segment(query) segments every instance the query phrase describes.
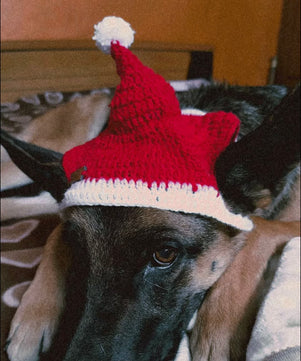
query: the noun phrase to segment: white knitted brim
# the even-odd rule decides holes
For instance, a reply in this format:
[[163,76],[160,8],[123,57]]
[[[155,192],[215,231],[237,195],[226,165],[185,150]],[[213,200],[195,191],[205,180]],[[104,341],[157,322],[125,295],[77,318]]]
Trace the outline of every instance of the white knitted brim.
[[193,192],[191,185],[169,182],[167,186],[163,182],[158,185],[155,181],[149,188],[147,183],[138,180],[137,182],[117,179],[108,181],[104,179],[97,180],[93,179],[79,181],[75,183],[67,190],[61,203],[61,208],[79,205],[95,206],[99,205],[110,206],[125,206],[150,207],[164,210],[177,211],[199,214],[206,216],[212,217],[224,223],[245,231],[249,231],[253,228],[253,224],[250,219],[239,214],[234,214],[228,210],[222,198],[214,188],[212,187],[198,185],[198,190]]

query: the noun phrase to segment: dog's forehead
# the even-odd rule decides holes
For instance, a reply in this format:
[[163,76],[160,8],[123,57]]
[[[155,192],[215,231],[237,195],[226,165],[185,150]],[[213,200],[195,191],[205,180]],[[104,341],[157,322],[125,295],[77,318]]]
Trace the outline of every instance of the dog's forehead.
[[126,207],[104,206],[80,206],[78,207],[71,207],[65,210],[63,217],[66,220],[70,220],[82,227],[87,227],[90,229],[99,229],[106,233],[118,230],[125,234],[128,234],[158,229],[168,229],[180,233],[184,236],[193,237],[197,234],[212,230],[212,221],[205,217],[159,209],[142,207]]

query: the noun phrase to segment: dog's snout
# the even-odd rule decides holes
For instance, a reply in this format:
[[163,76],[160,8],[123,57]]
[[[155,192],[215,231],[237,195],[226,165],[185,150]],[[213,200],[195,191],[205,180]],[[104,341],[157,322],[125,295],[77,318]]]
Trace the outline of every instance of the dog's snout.
[[100,314],[95,307],[90,303],[87,304],[79,325],[63,359],[65,361],[96,361],[98,360],[107,361],[111,360],[111,339],[109,336],[111,332],[111,328],[114,324],[113,315],[106,314],[108,315]]

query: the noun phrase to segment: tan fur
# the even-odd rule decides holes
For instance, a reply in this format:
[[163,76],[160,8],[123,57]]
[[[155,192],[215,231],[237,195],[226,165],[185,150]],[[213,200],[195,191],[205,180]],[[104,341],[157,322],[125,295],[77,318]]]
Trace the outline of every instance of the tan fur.
[[[89,95],[78,98],[59,107],[49,111],[43,115],[34,119],[31,123],[27,125],[23,131],[16,136],[20,139],[30,143],[62,153],[63,153],[75,146],[83,143],[95,137],[103,128],[106,123],[109,113],[109,105],[111,98],[107,93],[97,93],[93,95]],[[1,190],[12,188],[30,182],[30,179],[15,166],[9,159],[5,151],[1,148]]]
[[258,309],[259,295],[257,291],[262,281],[262,277],[271,256],[289,240],[293,237],[300,235],[300,221],[285,222],[281,221],[268,221],[258,217],[253,217],[255,227],[253,231],[249,234],[245,245],[235,258],[231,265],[214,285],[205,300],[198,314],[198,318],[191,337],[191,348],[193,361],[218,361],[235,360],[240,361],[245,358],[246,348]]
[[198,315],[191,339],[191,348],[194,361],[213,360],[244,360],[246,349],[261,299],[266,290],[263,275],[273,254],[277,254],[292,237],[300,235],[300,175],[292,190],[293,195],[285,208],[279,215],[277,221],[268,221],[258,217],[254,217],[255,228],[247,237],[246,244],[236,257],[234,261],[210,291]]
[[214,243],[209,248],[209,249],[199,256],[196,263],[192,276],[195,281],[195,288],[198,290],[203,289],[207,289],[213,285],[214,283],[221,275],[233,260],[235,256],[243,245],[244,238],[241,233],[232,239],[223,232],[219,232],[219,234],[216,239]]
[[62,225],[59,225],[48,238],[44,251],[42,259],[34,279],[22,298],[21,303],[12,321],[8,340],[10,340],[7,351],[10,360],[32,360],[30,361],[38,360],[40,351],[46,352],[49,348],[58,325],[65,301],[65,283],[66,275],[70,262],[70,251],[67,247],[61,240]]

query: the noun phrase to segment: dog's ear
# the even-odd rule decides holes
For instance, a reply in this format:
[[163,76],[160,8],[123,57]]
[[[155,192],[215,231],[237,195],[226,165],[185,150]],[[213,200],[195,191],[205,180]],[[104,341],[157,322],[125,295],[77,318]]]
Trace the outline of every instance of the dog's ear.
[[17,139],[13,137],[1,129],[1,143],[8,153],[14,163],[28,176],[34,181],[38,183],[43,189],[49,192],[57,201],[61,201],[64,193],[68,187],[68,182],[61,164],[62,154],[57,152],[40,147]]
[[246,214],[253,213],[256,209],[260,209],[268,208],[270,203],[279,195],[284,186],[286,178],[295,174],[292,170],[297,166],[300,161],[300,84],[294,91],[285,97],[279,105],[275,109],[272,115],[263,122],[262,125],[244,137],[238,142],[231,145],[221,154],[216,163],[215,170],[218,184],[221,192],[227,203],[236,211]]

